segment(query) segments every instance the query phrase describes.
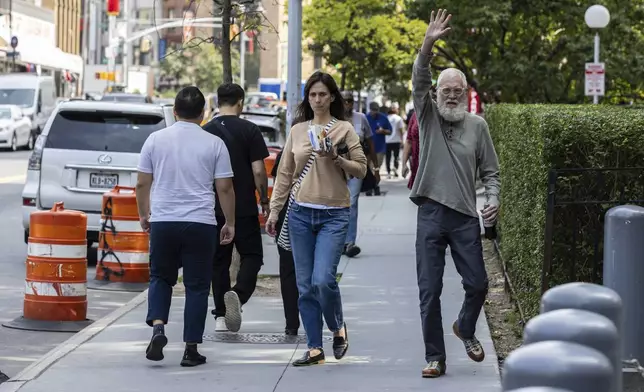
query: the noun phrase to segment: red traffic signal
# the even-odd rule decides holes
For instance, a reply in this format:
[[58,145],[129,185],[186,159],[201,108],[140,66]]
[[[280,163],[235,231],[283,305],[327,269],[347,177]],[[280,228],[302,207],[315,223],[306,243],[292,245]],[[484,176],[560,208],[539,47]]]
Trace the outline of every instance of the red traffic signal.
[[120,14],[120,0],[107,0],[107,11],[108,15],[112,16],[116,16]]

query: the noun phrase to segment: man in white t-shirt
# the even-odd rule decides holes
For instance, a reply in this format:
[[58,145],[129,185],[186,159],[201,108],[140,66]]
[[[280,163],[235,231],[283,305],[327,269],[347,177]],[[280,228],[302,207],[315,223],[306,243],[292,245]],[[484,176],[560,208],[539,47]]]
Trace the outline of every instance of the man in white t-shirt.
[[[141,149],[136,192],[139,216],[142,229],[150,232],[150,280],[146,323],[153,328],[153,334],[146,351],[146,359],[157,361],[164,359],[163,350],[168,341],[163,327],[168,321],[173,288],[177,281],[179,268],[183,268],[183,280],[186,291],[183,338],[186,345],[181,366],[197,366],[206,362],[206,358],[197,352],[197,344],[201,344],[205,326],[214,257],[219,243],[228,244],[234,239],[235,215],[235,198],[232,178],[233,174],[229,153],[222,139],[203,130],[200,126],[204,116],[205,98],[196,86],[183,88],[176,96],[174,110],[177,122],[171,126],[151,134]],[[226,221],[221,228],[218,241],[213,180]]]
[[[388,119],[392,127],[392,133],[386,137],[386,168],[389,179],[390,177],[398,178],[399,157],[405,126],[404,121],[398,113],[398,105],[394,104],[389,110]],[[391,159],[393,155],[393,169],[392,171]]]

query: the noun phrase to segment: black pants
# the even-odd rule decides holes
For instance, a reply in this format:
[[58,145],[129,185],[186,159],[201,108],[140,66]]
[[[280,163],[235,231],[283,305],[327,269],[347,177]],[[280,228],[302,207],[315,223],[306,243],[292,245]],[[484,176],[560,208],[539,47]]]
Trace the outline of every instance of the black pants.
[[[287,329],[299,329],[300,325],[299,310],[298,304],[299,294],[297,286],[294,261],[292,252],[283,249],[277,245],[279,256],[279,267],[281,292]],[[278,233],[280,232],[286,212],[286,207],[284,207],[278,218],[276,229]]]
[[154,320],[168,321],[173,290],[173,286],[177,283],[179,268],[183,267],[183,275],[186,292],[185,301],[183,340],[187,343],[202,343],[208,307],[208,298],[212,265],[212,260],[215,255],[219,241],[217,239],[218,230],[216,226],[198,223],[176,222],[155,222],[151,224],[150,239],[150,281],[148,297],[148,311],[146,319],[147,324],[151,326]]
[[[260,225],[257,216],[236,217],[235,236],[232,243],[221,247],[214,258],[212,280],[212,290],[214,298],[215,309],[212,313],[217,317],[224,317],[226,312],[224,300],[224,294],[232,289],[237,293],[243,306],[248,301],[256,288],[257,276],[263,264],[263,251]],[[234,246],[240,255],[240,268],[238,272],[235,287],[231,288],[230,269]],[[225,218],[217,216],[217,223],[219,228],[225,224]]]
[[483,258],[479,219],[463,214],[434,201],[429,200],[418,208],[417,220],[416,256],[421,318],[426,361],[446,360],[440,298],[442,291],[446,248],[449,244],[456,269],[462,278],[465,296],[457,321],[460,334],[464,338],[470,338],[474,336],[476,324],[485,300],[488,288],[488,281]]
[[397,172],[399,165],[399,156],[401,145],[401,143],[386,143],[386,156],[385,160],[387,173],[390,174],[391,170],[390,162],[393,154],[393,164],[394,172]]

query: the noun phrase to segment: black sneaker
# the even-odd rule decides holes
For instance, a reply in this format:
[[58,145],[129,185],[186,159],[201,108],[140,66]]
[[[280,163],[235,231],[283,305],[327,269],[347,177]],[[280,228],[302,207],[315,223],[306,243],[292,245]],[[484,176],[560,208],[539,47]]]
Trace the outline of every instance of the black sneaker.
[[310,354],[310,351],[306,351],[302,358],[294,361],[292,365],[296,367],[300,367],[316,365],[325,363],[325,355],[322,349],[318,355],[312,357]]
[[164,359],[163,348],[167,345],[168,341],[167,337],[165,336],[164,329],[164,325],[155,325],[153,328],[153,335],[149,344],[146,350],[146,359],[153,361],[160,361]]
[[296,328],[285,328],[285,335],[290,336],[297,336],[298,334],[298,329]]
[[346,256],[352,258],[356,256],[361,253],[361,248],[354,244],[348,244],[344,253]]
[[198,353],[196,345],[186,345],[183,357],[180,365],[184,367],[192,367],[204,364],[206,363],[206,357]]
[[374,193],[375,196],[380,196],[381,194],[380,188],[379,186],[375,188]]

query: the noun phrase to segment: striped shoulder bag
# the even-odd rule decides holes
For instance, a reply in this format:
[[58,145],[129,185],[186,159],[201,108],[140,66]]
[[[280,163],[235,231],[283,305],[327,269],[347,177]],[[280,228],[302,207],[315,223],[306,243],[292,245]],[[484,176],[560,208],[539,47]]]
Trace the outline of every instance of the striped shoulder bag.
[[[313,151],[310,156],[297,180],[293,186],[289,195],[287,210],[277,241],[278,246],[285,250],[292,251],[288,227],[289,213],[292,205],[295,200],[295,196],[304,178],[311,168],[317,156],[317,152]],[[325,126],[324,131],[328,133],[331,128],[338,120],[333,117],[330,122]]]

